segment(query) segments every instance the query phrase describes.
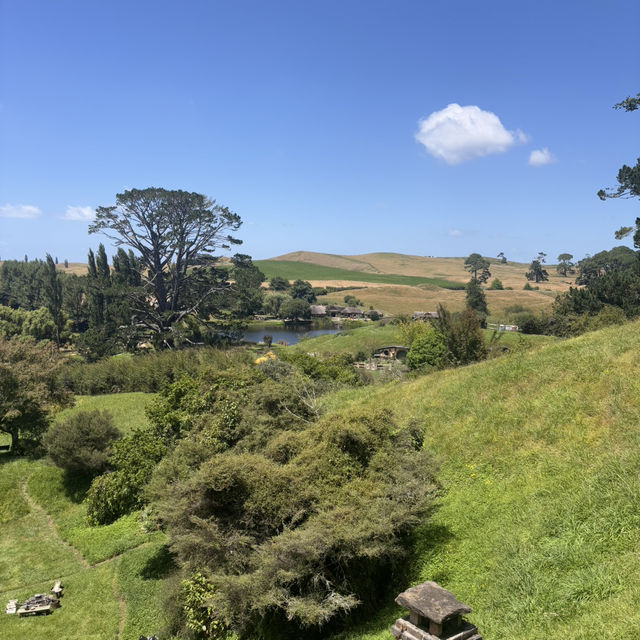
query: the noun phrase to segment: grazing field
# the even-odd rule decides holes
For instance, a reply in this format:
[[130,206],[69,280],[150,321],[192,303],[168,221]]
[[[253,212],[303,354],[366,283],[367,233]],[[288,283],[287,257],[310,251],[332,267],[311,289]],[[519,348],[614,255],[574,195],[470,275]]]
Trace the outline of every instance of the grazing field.
[[394,595],[411,584],[426,579],[436,580],[473,608],[470,617],[486,640],[582,640],[587,637],[635,638],[640,627],[640,513],[637,506],[640,493],[640,354],[636,346],[640,323],[631,323],[459,369],[439,372],[410,382],[343,392],[327,399],[326,408],[343,410],[349,403],[371,410],[391,407],[399,421],[417,420],[426,427],[425,446],[439,458],[442,493],[432,517],[413,537],[410,575],[394,587],[377,618],[340,636],[342,640],[388,640],[389,626],[401,611],[392,602]]
[[[461,311],[465,305],[465,292],[418,287],[384,286],[377,286],[334,293],[317,298],[320,304],[344,304],[344,295],[348,293],[360,300],[366,308],[371,307],[392,315],[410,314],[414,311],[435,311],[440,303],[451,311]],[[489,321],[504,322],[510,314],[510,308],[518,305],[534,312],[551,309],[555,295],[549,292],[539,291],[515,291],[485,290],[489,315]]]
[[394,285],[394,284],[415,286],[423,284],[428,284],[440,287],[457,289],[461,288],[461,283],[441,278],[395,274],[388,274],[356,271],[325,266],[304,262],[300,262],[276,260],[259,260],[255,262],[267,278],[278,276],[291,280],[300,279],[311,281],[323,281],[362,282]]
[[[365,307],[372,307],[392,315],[435,310],[440,303],[453,311],[461,310],[465,303],[464,285],[471,276],[464,268],[464,258],[436,258],[387,253],[375,253],[356,256],[342,256],[309,252],[295,252],[257,263],[268,277],[276,275],[290,279],[302,278],[309,281],[315,286],[362,286],[347,292],[361,300]],[[567,290],[572,283],[571,279],[559,276],[553,266],[548,266],[549,281],[538,284],[539,290],[523,290],[529,265],[521,263],[502,263],[492,258],[490,268],[492,275],[491,280],[498,278],[507,290],[492,290],[485,288],[491,321],[505,321],[509,314],[509,308],[518,305],[536,313],[550,308],[557,293]],[[320,303],[343,304],[344,293],[339,292],[319,298]]]
[[[266,262],[297,262],[309,268],[313,265],[365,273],[382,274],[392,274],[465,283],[469,280],[469,272],[464,269],[464,257],[449,257],[445,258],[414,256],[394,253],[373,253],[354,256],[345,256],[299,251],[276,257],[266,261],[258,261],[260,265]],[[491,263],[492,278],[498,277],[505,287],[510,286],[516,289],[522,289],[526,281],[525,274],[529,269],[529,264],[512,262],[501,264],[497,259],[487,258]],[[553,265],[547,265],[549,281],[540,284],[541,289],[548,289],[552,291],[562,291],[567,289],[573,278],[558,275]],[[413,284],[408,282],[388,284]],[[355,275],[348,279],[354,280]]]

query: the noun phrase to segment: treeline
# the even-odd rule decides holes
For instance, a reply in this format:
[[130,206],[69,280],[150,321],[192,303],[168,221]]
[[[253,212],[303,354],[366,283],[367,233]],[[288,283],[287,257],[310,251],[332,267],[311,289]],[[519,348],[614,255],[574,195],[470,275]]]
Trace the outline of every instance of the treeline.
[[104,247],[101,243],[96,252],[89,250],[87,275],[68,274],[58,269],[50,255],[46,260],[22,261],[4,261],[0,267],[0,336],[7,338],[30,336],[37,340],[52,340],[59,345],[72,344],[89,362],[118,353],[135,351],[145,339],[157,346],[160,341],[166,346],[179,346],[183,344],[213,344],[225,337],[239,337],[244,327],[243,320],[261,310],[263,296],[260,286],[264,276],[252,265],[249,256],[235,255],[227,266],[208,266],[219,286],[219,292],[213,296],[217,321],[200,323],[187,314],[172,327],[171,336],[160,335],[144,322],[144,315],[139,308],[141,290],[148,275],[141,262],[130,249],[128,253],[119,247],[110,264]]

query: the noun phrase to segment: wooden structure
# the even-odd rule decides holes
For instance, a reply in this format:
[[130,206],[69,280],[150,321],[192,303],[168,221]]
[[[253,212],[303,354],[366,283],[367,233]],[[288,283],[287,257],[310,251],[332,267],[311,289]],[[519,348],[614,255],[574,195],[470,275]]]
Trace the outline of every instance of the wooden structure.
[[13,599],[8,601],[7,605],[5,610],[6,614],[16,614],[18,606],[18,600]]
[[55,581],[54,585],[50,591],[55,597],[59,599],[63,594],[63,587],[61,581]]
[[392,635],[398,640],[482,640],[482,636],[477,633],[477,628],[463,619],[463,615],[470,613],[471,609],[465,604],[458,601],[452,593],[444,589],[434,582],[428,581],[409,589],[398,595],[395,601],[399,605],[410,610],[408,618],[399,618],[391,628]]

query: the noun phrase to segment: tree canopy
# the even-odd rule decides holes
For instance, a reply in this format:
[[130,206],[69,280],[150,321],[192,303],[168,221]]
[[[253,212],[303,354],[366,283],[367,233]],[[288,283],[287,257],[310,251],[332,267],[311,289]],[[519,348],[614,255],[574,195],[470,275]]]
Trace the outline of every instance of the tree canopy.
[[[131,322],[144,327],[166,342],[176,326],[190,316],[205,324],[217,313],[219,320],[221,302],[230,303],[230,298],[225,294],[238,288],[238,281],[252,266],[247,256],[237,256],[230,268],[221,263],[215,252],[242,243],[232,235],[241,225],[241,218],[228,208],[201,194],[177,190],[172,191],[159,188],[132,189],[116,195],[116,205],[97,207],[95,221],[90,227],[90,233],[102,232],[119,246],[128,246],[134,251],[130,254],[118,251],[118,262],[124,278],[122,283],[131,286],[127,293],[130,302]],[[226,314],[233,316],[241,312],[241,304],[233,310],[225,309]],[[243,278],[254,286],[257,277]],[[256,306],[245,297],[245,306]],[[139,276],[141,285],[135,286],[134,282]]]
[[487,281],[491,275],[489,269],[490,263],[478,253],[472,253],[465,259],[464,264],[465,269],[473,275],[473,279],[478,282],[483,283]]

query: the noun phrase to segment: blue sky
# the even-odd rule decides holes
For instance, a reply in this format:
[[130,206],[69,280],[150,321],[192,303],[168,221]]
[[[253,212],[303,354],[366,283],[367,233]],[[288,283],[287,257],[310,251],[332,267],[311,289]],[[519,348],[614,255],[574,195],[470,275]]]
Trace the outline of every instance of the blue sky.
[[242,251],[260,259],[300,249],[349,254],[391,250],[419,255],[464,256],[474,251],[526,261],[542,250],[552,258],[565,251],[579,257],[616,245],[612,231],[640,216],[637,200],[598,201],[596,190],[614,185],[618,168],[640,156],[640,114],[612,110],[613,103],[640,91],[637,44],[640,6],[637,0],[564,2],[292,1],[187,1],[0,0],[0,258],[42,257],[47,253],[78,261],[103,238],[87,235],[87,218],[96,206],[113,204],[115,194],[127,188],[163,187],[202,192],[241,215]]

